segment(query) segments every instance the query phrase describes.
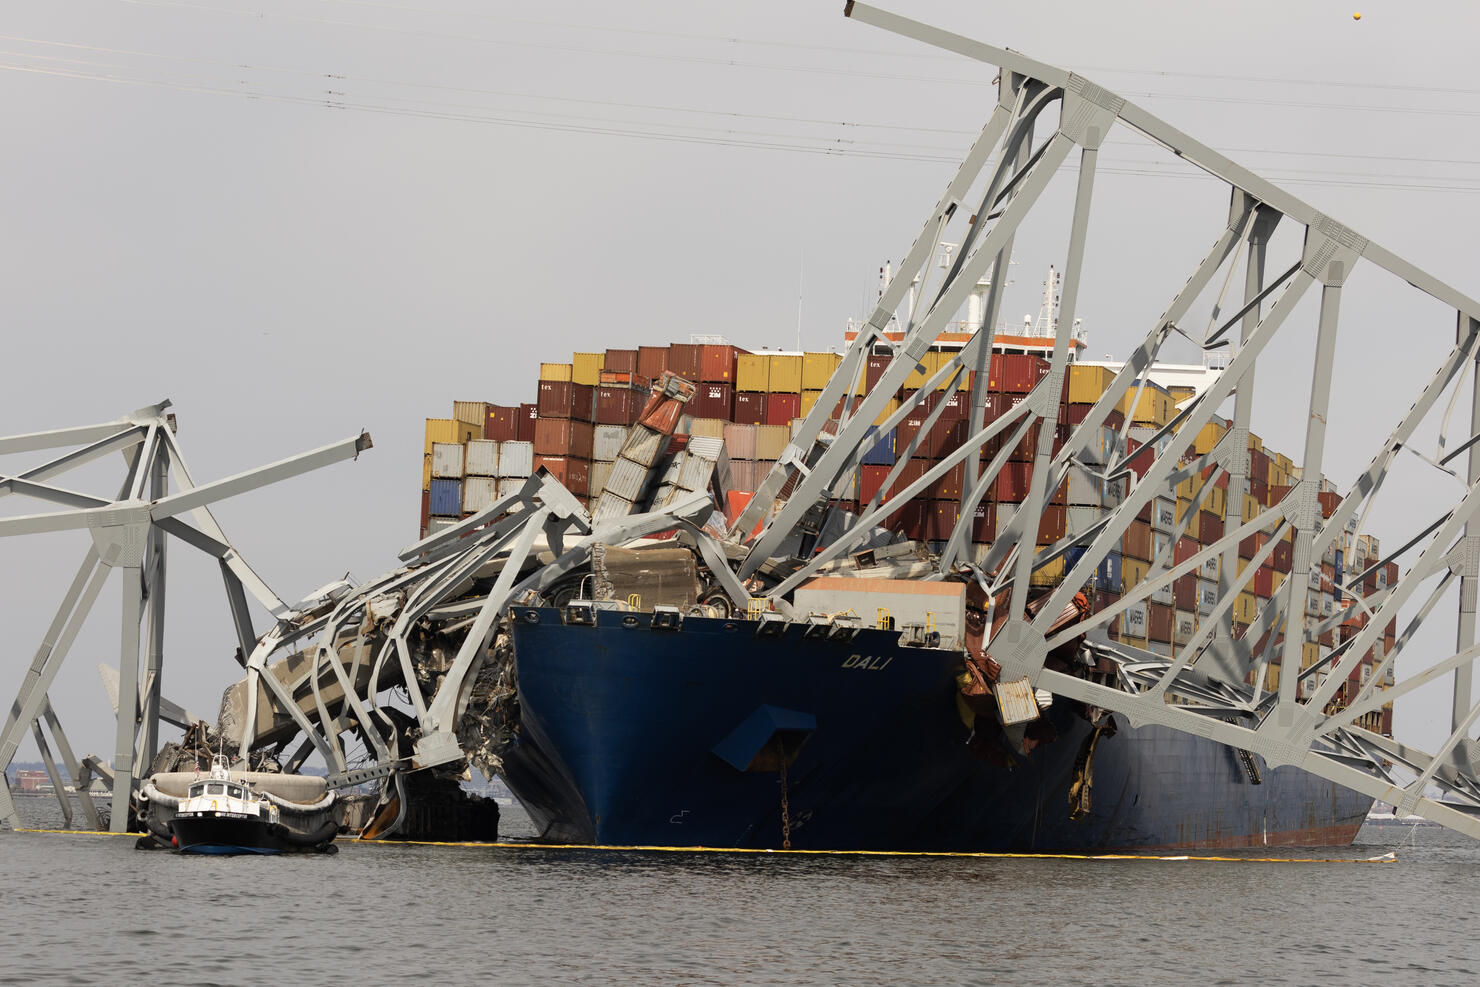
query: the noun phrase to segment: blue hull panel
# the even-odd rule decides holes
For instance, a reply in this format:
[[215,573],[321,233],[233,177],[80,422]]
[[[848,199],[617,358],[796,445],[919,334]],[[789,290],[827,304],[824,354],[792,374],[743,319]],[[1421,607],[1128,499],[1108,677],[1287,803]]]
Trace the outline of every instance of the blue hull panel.
[[1008,770],[972,758],[954,695],[960,655],[938,650],[900,648],[895,633],[864,629],[851,641],[804,640],[799,625],[779,637],[756,637],[754,622],[687,618],[679,630],[652,629],[650,614],[599,613],[597,626],[563,625],[559,610],[516,608],[513,612],[521,712],[520,742],[506,755],[506,779],[549,840],[633,845],[780,847],[782,838],[780,781],[775,770],[743,770],[776,730],[802,746],[787,774],[792,845],[797,848],[909,850],[1056,850],[1346,844],[1353,838],[1373,800],[1292,768],[1263,769],[1263,785],[1250,784],[1231,749],[1162,727],[1128,728],[1100,741],[1094,760],[1092,811],[1082,821],[1069,820],[1067,790],[1088,725],[1061,699],[1049,712],[1060,736]]

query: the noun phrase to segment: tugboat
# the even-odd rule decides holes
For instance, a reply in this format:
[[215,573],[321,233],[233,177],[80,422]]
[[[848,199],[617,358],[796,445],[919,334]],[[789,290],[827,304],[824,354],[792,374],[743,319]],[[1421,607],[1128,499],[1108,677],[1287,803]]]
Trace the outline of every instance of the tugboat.
[[242,854],[276,854],[301,848],[284,839],[284,827],[280,824],[280,809],[244,781],[233,780],[222,759],[214,758],[208,777],[190,785],[168,825],[174,847],[179,853],[225,855]]

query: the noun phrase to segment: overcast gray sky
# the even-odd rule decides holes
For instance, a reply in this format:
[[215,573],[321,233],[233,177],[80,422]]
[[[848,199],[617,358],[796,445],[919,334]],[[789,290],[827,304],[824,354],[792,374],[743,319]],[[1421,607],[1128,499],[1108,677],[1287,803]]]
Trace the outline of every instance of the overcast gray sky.
[[[215,478],[368,429],[377,447],[360,459],[222,505],[217,515],[243,554],[289,600],[349,571],[364,579],[390,566],[395,549],[415,538],[423,418],[448,414],[452,399],[532,400],[539,362],[582,350],[686,340],[689,332],[718,332],[745,346],[793,344],[803,280],[802,338],[811,349],[839,345],[845,319],[863,314],[881,263],[902,256],[993,102],[992,70],[843,19],[841,2],[502,3],[326,0],[10,0],[0,31],[0,283],[7,347],[0,433],[103,420],[169,396],[197,479]],[[895,0],[892,10],[1086,73],[1472,295],[1478,294],[1473,231],[1480,216],[1479,92],[1471,68],[1480,12],[1473,3],[1373,4],[1298,3],[960,3]],[[1120,353],[1160,312],[1224,222],[1226,193],[1119,130],[1104,149],[1081,305],[1094,356]],[[1384,277],[1347,292],[1330,474],[1348,483],[1452,341],[1453,317]],[[166,694],[209,717],[233,672],[232,640],[214,566],[172,546]],[[3,542],[0,692],[12,695],[87,540],[59,534]],[[112,756],[112,724],[94,664],[116,661],[117,583],[112,584],[52,693],[76,746]],[[1035,311],[1046,264],[1060,264],[1068,200],[1062,193],[1020,237],[1005,318]],[[1261,371],[1259,430],[1296,455],[1311,344],[1289,342],[1285,373]],[[1459,486],[1416,468],[1371,529],[1388,539]],[[1432,700],[1400,707],[1399,736],[1431,745],[1439,734]]]

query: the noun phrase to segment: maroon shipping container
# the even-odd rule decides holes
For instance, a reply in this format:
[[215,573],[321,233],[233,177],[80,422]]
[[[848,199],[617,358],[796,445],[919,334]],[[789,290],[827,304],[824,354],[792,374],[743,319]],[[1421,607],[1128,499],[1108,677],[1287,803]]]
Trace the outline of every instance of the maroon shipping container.
[[668,346],[668,370],[691,382],[699,382],[702,369],[702,345],[675,343]]
[[990,378],[993,390],[1009,393],[1027,394],[1048,374],[1049,361],[1035,355],[994,353],[992,357]]
[[637,367],[637,373],[642,377],[654,380],[661,376],[664,371],[668,369],[668,347],[640,346],[638,350]]
[[758,425],[769,424],[766,413],[768,395],[760,392],[739,392],[734,395],[734,419],[735,424]]
[[772,393],[767,396],[766,407],[766,425],[789,426],[792,419],[801,417],[800,406],[800,395],[788,393]]
[[1037,544],[1042,545],[1052,544],[1066,537],[1067,531],[1067,512],[1065,506],[1052,504],[1045,507],[1041,516]]
[[1267,598],[1273,595],[1273,576],[1274,570],[1266,565],[1256,569],[1252,585],[1254,594],[1262,598]]
[[1198,526],[1200,540],[1203,545],[1209,545],[1224,537],[1224,524],[1223,519],[1208,511],[1200,511]]
[[1172,606],[1152,602],[1147,604],[1148,614],[1148,636],[1149,640],[1165,643],[1171,643],[1174,620]]
[[994,481],[991,490],[993,499],[1000,503],[1019,503],[1028,496],[1032,469],[1031,464],[1009,462],[1004,465]]
[[535,469],[545,468],[573,494],[580,497],[589,496],[589,461],[572,457],[556,456],[546,456],[535,454],[533,464]]
[[599,424],[620,425],[631,425],[636,419],[647,397],[646,393],[621,384],[603,384],[597,386],[595,400],[595,422]]
[[1173,596],[1176,609],[1186,611],[1193,611],[1197,610],[1198,576],[1193,572],[1173,580]]
[[745,351],[733,346],[727,345],[706,344],[700,347],[700,381],[734,384],[738,354]]
[[430,514],[430,491],[422,491],[420,501],[419,526],[424,530],[428,527]]
[[[971,398],[969,393],[958,391],[943,402],[944,408],[941,413],[941,421],[969,421],[971,410]],[[941,392],[935,392],[938,396]]]
[[[929,491],[931,497],[938,500],[953,500],[959,503],[965,476],[965,463],[958,463],[932,484]],[[936,464],[931,463],[931,469]]]
[[[880,491],[892,468],[891,466],[871,465],[861,465],[860,470],[860,481],[859,500],[865,504],[870,503]],[[888,497],[879,499],[881,503],[886,502]]]
[[1267,453],[1260,449],[1253,448],[1249,450],[1250,461],[1248,477],[1261,482],[1267,483],[1271,465],[1271,460]]
[[1293,548],[1291,543],[1282,539],[1275,547],[1271,560],[1273,567],[1276,571],[1287,573],[1291,571],[1293,559]]
[[[1082,423],[1093,406],[1092,404],[1061,404],[1058,424],[1076,426]],[[1118,410],[1112,409],[1107,415],[1102,425],[1119,430],[1124,426],[1124,415]]]
[[489,440],[504,441],[516,440],[518,436],[518,429],[521,410],[520,406],[506,406],[488,405],[484,428],[484,438]]
[[953,532],[960,515],[960,503],[952,500],[932,500],[927,525],[927,541],[946,541]]
[[1148,562],[1151,560],[1152,544],[1151,528],[1147,522],[1138,520],[1131,523],[1126,529],[1122,538],[1122,549],[1123,555],[1130,558]]
[[877,386],[892,358],[890,355],[868,355],[865,373],[865,381],[867,390],[871,392]]
[[557,381],[541,380],[539,384],[537,405],[539,418],[571,418],[590,422],[593,413],[595,388],[590,385],[577,384],[569,381]]
[[534,449],[536,455],[554,457],[569,457],[588,461],[592,458],[593,438],[593,427],[590,423],[572,419],[550,418],[541,417],[536,423]]
[[1248,482],[1248,492],[1256,501],[1262,505],[1268,506],[1269,502],[1270,490],[1269,484],[1265,481],[1251,478]]
[[[896,493],[901,493],[910,485],[923,478],[924,474],[936,464],[932,462],[921,458],[913,458],[901,467],[893,488]],[[915,493],[916,498],[924,498],[929,496],[925,490]]]
[[972,537],[973,542],[977,544],[990,544],[995,540],[996,532],[996,505],[985,501],[976,506],[974,511]]
[[730,421],[733,411],[733,384],[707,382],[698,384],[694,397],[689,400],[687,407],[688,412],[692,417]]
[[639,374],[639,351],[635,349],[606,349],[602,370],[614,372],[624,372],[632,374]]
[[[1185,536],[1177,540],[1174,549],[1174,565],[1179,565],[1187,561],[1197,554],[1199,550],[1198,542],[1193,538]],[[1195,609],[1195,601],[1193,607],[1183,607],[1179,604],[1178,609]]]
[[1239,558],[1245,560],[1252,560],[1258,551],[1266,545],[1268,540],[1268,535],[1263,532],[1256,532],[1240,540],[1239,553]]
[[519,414],[516,440],[532,442],[534,438],[534,431],[538,416],[537,405],[533,403],[519,404]]
[[907,538],[918,541],[927,540],[927,535],[933,516],[933,504],[927,500],[911,500],[901,506],[888,522],[888,527],[903,534]]

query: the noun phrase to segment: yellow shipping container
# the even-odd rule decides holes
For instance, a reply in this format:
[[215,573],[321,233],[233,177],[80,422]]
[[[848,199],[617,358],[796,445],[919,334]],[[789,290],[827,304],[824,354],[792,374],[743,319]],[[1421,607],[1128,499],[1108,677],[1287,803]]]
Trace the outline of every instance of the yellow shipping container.
[[1237,622],[1247,624],[1252,623],[1257,615],[1258,607],[1258,600],[1251,592],[1240,592],[1235,599],[1234,610],[1234,618]]
[[540,379],[554,381],[573,381],[573,365],[569,363],[541,363]]
[[738,357],[736,376],[736,390],[746,392],[765,393],[769,391],[769,381],[770,355],[765,353],[740,353]]
[[1249,448],[1252,450],[1256,450],[1263,451],[1263,446],[1261,438],[1256,434],[1251,431],[1249,441]]
[[1068,401],[1074,404],[1093,404],[1103,395],[1114,378],[1114,374],[1106,367],[1071,364],[1069,368],[1069,378]]
[[1122,561],[1122,578],[1123,592],[1127,592],[1134,586],[1142,582],[1146,579],[1151,565],[1147,562],[1126,557]]
[[801,394],[802,386],[803,357],[799,354],[771,354],[769,358],[768,381],[768,392],[775,393]]
[[1318,643],[1313,641],[1309,641],[1302,644],[1301,670],[1310,668],[1320,660],[1320,647]]
[[1141,392],[1140,399],[1136,406],[1134,414],[1130,412],[1131,403],[1135,396],[1134,384],[1125,394],[1118,406],[1119,410],[1135,423],[1159,426],[1166,424],[1172,416],[1172,404],[1169,393],[1154,384],[1148,384]]
[[842,359],[840,354],[828,352],[805,352],[803,356],[803,367],[801,384],[803,391],[817,391],[825,388]]
[[432,471],[432,456],[427,453],[424,457],[423,480],[421,490],[427,493],[430,489],[430,483]]
[[800,414],[803,418],[809,415],[821,394],[821,390],[814,390],[808,389],[801,392],[800,407]]
[[595,353],[574,353],[572,379],[575,383],[590,386],[597,386],[600,382],[600,374],[604,367],[605,353],[600,351]]
[[1279,673],[1279,666],[1273,664],[1266,666],[1266,678],[1265,693],[1273,693],[1278,691],[1280,678]]
[[436,419],[428,418],[426,422],[424,455],[431,456],[433,443],[462,443],[474,438],[483,438],[483,428],[481,423],[476,425],[451,419]]
[[887,419],[899,409],[900,405],[900,399],[896,398],[891,398],[883,407],[876,419],[874,423],[877,426],[882,427]]
[[920,390],[939,367],[938,353],[931,351],[922,355],[916,367],[906,378],[902,386],[906,390]]
[[714,419],[697,418],[690,420],[688,432],[691,436],[717,438],[723,438],[725,425],[730,424],[724,420]]
[[1066,573],[1066,561],[1064,557],[1060,556],[1040,568],[1033,571],[1030,577],[1030,585],[1038,587],[1056,587],[1062,582]]
[[1246,493],[1243,498],[1243,510],[1242,519],[1244,523],[1251,521],[1266,508],[1256,498]]
[[1272,583],[1272,595],[1278,595],[1281,587],[1287,576],[1286,573],[1277,570],[1272,573],[1271,585]]
[[1227,430],[1223,425],[1217,422],[1209,422],[1203,426],[1194,442],[1195,452],[1200,455],[1210,452],[1222,438]]

